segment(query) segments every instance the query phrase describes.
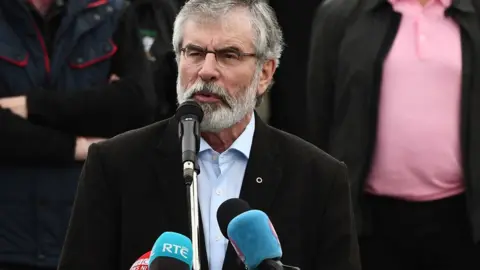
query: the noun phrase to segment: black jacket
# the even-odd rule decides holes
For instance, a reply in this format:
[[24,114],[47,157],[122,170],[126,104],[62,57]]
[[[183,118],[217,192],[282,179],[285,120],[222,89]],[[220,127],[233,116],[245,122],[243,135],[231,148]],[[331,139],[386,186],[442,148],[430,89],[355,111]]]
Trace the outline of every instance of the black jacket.
[[131,4],[137,18],[142,38],[152,38],[154,41],[147,53],[151,70],[153,77],[157,101],[157,105],[155,115],[155,121],[163,120],[173,115],[176,109],[177,100],[176,91],[177,65],[172,43],[173,29],[175,18],[180,9],[180,4],[175,0],[133,0]]
[[269,92],[270,102],[270,115],[269,124],[277,128],[296,135],[302,135],[306,130],[306,119],[302,117],[291,117],[297,115],[305,115],[306,99],[305,93],[306,89],[306,76],[312,20],[316,9],[323,0],[303,0],[299,1],[285,0],[272,0],[269,1],[277,16],[279,24],[283,31],[284,38],[286,45],[281,58],[280,65],[275,74],[274,78],[275,82],[272,88]]
[[[308,92],[307,97],[308,103],[307,112],[309,131],[305,136],[312,142],[338,159],[345,162],[349,168],[349,173],[356,210],[357,223],[362,233],[369,233],[368,208],[363,204],[362,195],[363,187],[370,169],[376,140],[378,102],[383,62],[394,40],[402,16],[394,11],[387,0],[328,0],[319,8],[313,25],[307,86]],[[480,241],[480,153],[480,75],[480,28],[479,13],[475,11],[476,0],[454,0],[452,6],[445,13],[450,16],[460,25],[461,33],[463,72],[462,79],[461,144],[464,177],[466,184],[467,207],[475,241]]]
[[[28,119],[22,119],[6,109],[0,108],[0,263],[15,263],[43,267],[56,267],[67,227],[76,187],[82,164],[74,161],[75,136],[110,137],[125,131],[153,123],[155,96],[147,68],[147,63],[134,18],[124,7],[124,0],[110,0],[106,1],[90,0],[80,1],[72,0],[58,6],[56,19],[46,23],[29,8],[26,0],[0,1],[0,97],[23,95],[27,96]],[[109,83],[110,74],[115,74],[122,79],[114,83]]]
[[[62,254],[59,270],[127,270],[137,258],[150,249],[159,235],[167,230],[189,235],[185,184],[182,176],[181,147],[177,136],[178,124],[173,118],[114,138],[104,143],[92,146],[81,177],[66,242]],[[253,208],[262,210],[268,214],[278,234],[284,254],[282,261],[287,264],[299,266],[303,269],[360,270],[359,257],[349,189],[345,166],[314,146],[296,137],[267,126],[257,117],[252,147],[240,195]],[[235,252],[230,244],[227,250],[223,270],[240,270],[245,268],[238,265]],[[205,249],[201,249],[202,269],[208,269]],[[263,183],[257,183],[256,177],[262,177]]]

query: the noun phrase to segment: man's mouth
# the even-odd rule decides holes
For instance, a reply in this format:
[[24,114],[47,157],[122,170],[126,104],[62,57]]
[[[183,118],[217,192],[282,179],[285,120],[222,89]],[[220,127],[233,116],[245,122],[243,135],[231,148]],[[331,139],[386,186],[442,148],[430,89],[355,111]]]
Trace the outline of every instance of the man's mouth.
[[222,98],[219,96],[215,94],[208,92],[202,91],[194,94],[193,97],[194,99],[200,102],[209,103],[214,103],[222,101]]

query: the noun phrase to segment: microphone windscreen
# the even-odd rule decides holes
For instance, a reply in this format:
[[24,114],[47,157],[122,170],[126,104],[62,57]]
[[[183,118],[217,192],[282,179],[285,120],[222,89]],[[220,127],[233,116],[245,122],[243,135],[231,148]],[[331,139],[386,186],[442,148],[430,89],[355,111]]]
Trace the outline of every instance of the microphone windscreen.
[[197,118],[198,122],[201,122],[203,118],[204,114],[203,110],[199,104],[195,101],[193,99],[189,99],[182,103],[178,108],[175,114],[175,118],[180,122],[184,117],[188,116],[192,117],[192,116]]
[[263,212],[259,210],[251,210],[237,216],[229,223],[227,231],[228,237],[238,256],[249,269],[253,269],[257,268],[259,264],[266,259],[271,259],[273,260],[282,258],[282,251],[279,239],[267,215]]
[[165,232],[157,239],[151,251],[149,263],[149,270],[182,270],[186,269],[190,270],[192,267],[193,255],[192,244],[191,240],[184,235],[172,232]]
[[251,210],[251,208],[247,202],[243,200],[236,198],[231,199],[227,200],[220,205],[217,211],[217,221],[220,229],[224,237],[228,239],[227,230],[228,225],[234,218],[243,213],[247,211]]
[[183,262],[169,257],[158,257],[154,260],[153,260],[149,267],[145,269],[149,270],[191,270],[191,268]]
[[148,270],[149,268],[148,269],[150,254],[151,252],[149,251],[136,260],[129,270]]

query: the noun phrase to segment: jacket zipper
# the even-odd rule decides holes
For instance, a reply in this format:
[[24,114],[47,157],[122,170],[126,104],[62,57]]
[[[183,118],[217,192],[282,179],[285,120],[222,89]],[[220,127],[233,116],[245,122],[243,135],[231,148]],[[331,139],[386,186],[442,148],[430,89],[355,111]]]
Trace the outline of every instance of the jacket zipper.
[[35,22],[33,23],[37,38],[40,43],[42,50],[44,58],[44,64],[47,77],[48,79],[50,76],[51,67],[50,64],[50,59],[46,45],[44,38],[40,30],[36,24],[35,25]]

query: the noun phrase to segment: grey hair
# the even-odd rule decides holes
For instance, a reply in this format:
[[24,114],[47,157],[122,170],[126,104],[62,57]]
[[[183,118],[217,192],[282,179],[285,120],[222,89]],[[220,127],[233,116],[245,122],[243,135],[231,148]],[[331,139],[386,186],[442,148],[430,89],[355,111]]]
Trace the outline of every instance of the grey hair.
[[178,60],[183,39],[183,30],[185,22],[190,18],[205,19],[219,19],[227,14],[231,11],[237,9],[246,9],[249,13],[251,18],[250,22],[255,33],[254,44],[256,52],[259,56],[260,60],[275,60],[276,67],[279,66],[281,55],[284,47],[283,34],[276,17],[275,13],[265,0],[190,0],[181,9],[175,20],[172,43]]

